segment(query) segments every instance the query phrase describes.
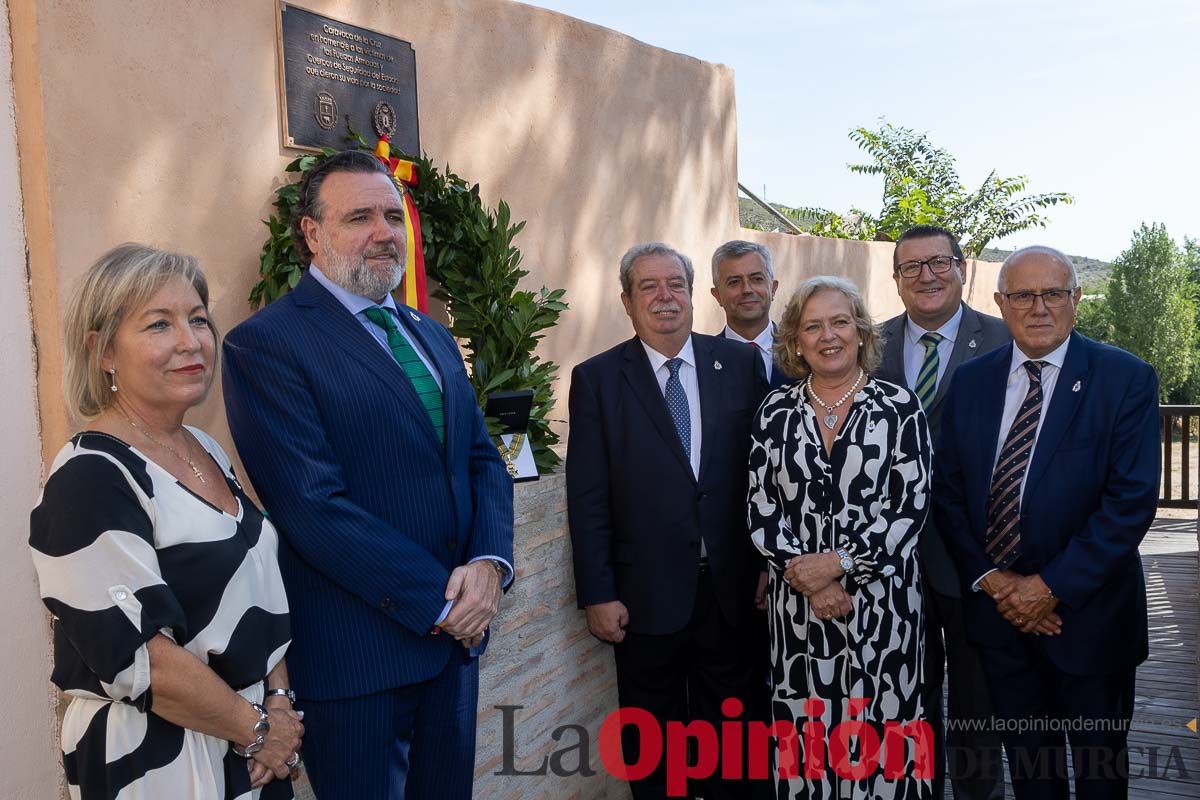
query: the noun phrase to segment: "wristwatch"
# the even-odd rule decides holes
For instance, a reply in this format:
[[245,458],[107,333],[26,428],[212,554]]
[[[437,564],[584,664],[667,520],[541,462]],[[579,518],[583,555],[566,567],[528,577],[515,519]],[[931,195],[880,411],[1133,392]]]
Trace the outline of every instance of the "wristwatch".
[[268,713],[262,705],[257,703],[251,703],[252,707],[259,713],[259,719],[252,730],[256,739],[240,750],[236,744],[231,744],[231,749],[235,755],[248,759],[263,749],[266,737],[270,729]]
[[834,553],[838,556],[840,565],[844,572],[848,574],[854,569],[855,563],[852,557],[851,558],[845,549],[839,547],[834,549]]
[[287,698],[293,707],[296,705],[296,696],[294,691],[289,688],[267,688],[264,697],[281,696]]

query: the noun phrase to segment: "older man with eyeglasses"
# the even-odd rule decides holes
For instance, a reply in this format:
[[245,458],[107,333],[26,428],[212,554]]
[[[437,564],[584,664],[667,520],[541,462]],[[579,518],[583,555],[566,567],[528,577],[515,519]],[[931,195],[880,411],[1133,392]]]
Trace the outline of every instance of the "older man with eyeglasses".
[[1066,747],[1071,746],[1076,800],[1128,797],[1127,734],[1134,706],[1135,670],[1148,654],[1147,601],[1138,547],[1155,516],[1160,471],[1157,375],[1150,365],[1123,350],[1087,339],[1073,330],[1080,293],[1076,270],[1068,257],[1049,247],[1028,247],[1012,253],[1001,268],[995,298],[1014,340],[1012,346],[999,349],[960,368],[945,400],[940,444],[935,453],[934,511],[967,588],[962,603],[969,637],[980,650],[992,697],[1003,719],[1000,726],[1016,797],[1055,800],[1069,796]]
[[[973,310],[962,299],[966,265],[961,247],[951,231],[933,226],[917,226],[906,231],[895,244],[893,277],[905,312],[885,322],[881,332],[885,341],[882,362],[876,374],[879,378],[907,387],[917,395],[928,417],[936,454],[941,410],[950,378],[958,366],[1012,340],[1002,320]],[[934,797],[941,798],[948,771],[956,800],[998,800],[1004,796],[1000,737],[989,728],[993,711],[978,651],[967,641],[962,612],[960,578],[939,530],[931,519],[919,534],[918,547],[923,576],[926,616],[924,706],[934,732],[935,764]],[[943,678],[949,677],[949,709],[943,709]],[[947,732],[943,717],[951,721]]]

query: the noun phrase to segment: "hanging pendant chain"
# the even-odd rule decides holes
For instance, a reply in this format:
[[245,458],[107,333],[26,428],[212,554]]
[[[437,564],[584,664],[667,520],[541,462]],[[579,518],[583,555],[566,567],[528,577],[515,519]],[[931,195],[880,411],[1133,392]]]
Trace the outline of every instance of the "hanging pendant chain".
[[842,397],[832,404],[825,403],[817,394],[814,388],[812,379],[813,375],[811,371],[806,381],[806,388],[813,401],[825,410],[826,414],[823,419],[826,426],[832,430],[836,425],[837,421],[836,409],[841,406],[854,394],[865,375],[865,371],[861,367],[859,373],[854,382]]
[[198,480],[203,484],[207,484],[207,480],[192,459],[179,453],[174,447],[152,435],[148,430],[134,422],[132,418],[122,409],[117,405],[116,409],[129,424],[133,428],[154,443],[165,449],[182,462],[188,465]]

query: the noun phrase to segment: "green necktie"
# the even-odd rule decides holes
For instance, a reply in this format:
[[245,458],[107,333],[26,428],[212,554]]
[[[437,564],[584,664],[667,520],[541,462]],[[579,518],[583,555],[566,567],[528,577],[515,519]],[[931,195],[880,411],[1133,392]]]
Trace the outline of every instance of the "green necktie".
[[916,381],[915,392],[924,410],[928,411],[935,395],[938,375],[939,359],[938,346],[944,337],[937,333],[927,332],[920,337],[919,341],[925,348],[924,359]]
[[444,410],[442,393],[435,379],[406,338],[402,335],[390,313],[382,307],[374,306],[363,311],[368,319],[386,332],[388,344],[393,356],[410,380],[423,406],[427,412],[440,442],[444,443]]

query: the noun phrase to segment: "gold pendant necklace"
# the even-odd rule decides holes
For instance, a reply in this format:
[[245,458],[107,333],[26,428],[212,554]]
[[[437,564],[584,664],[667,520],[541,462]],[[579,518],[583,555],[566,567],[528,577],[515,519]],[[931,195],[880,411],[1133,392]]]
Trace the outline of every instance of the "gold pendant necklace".
[[170,445],[158,439],[147,430],[133,421],[134,420],[119,407],[115,408],[129,424],[133,428],[154,443],[167,450],[182,462],[187,464],[191,469],[196,477],[201,483],[206,485],[207,481],[192,459],[181,454],[174,448]]

